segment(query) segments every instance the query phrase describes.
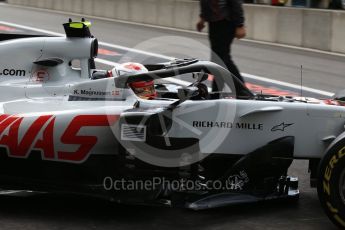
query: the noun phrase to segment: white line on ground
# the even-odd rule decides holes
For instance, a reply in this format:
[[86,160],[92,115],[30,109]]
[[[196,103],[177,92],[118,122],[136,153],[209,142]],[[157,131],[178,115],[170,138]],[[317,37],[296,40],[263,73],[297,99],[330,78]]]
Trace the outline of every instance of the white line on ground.
[[65,36],[65,34],[53,32],[53,31],[46,30],[32,27],[28,26],[21,25],[14,23],[7,22],[3,21],[0,21],[0,24],[21,29],[28,30],[40,33],[43,33],[48,35],[57,36]]
[[[70,12],[55,10],[46,9],[27,6],[15,5],[9,5],[5,3],[0,3],[0,5],[10,7],[27,9],[45,12],[55,13],[72,16],[81,17],[85,17],[100,20],[113,22],[131,25],[143,26],[144,27],[160,29],[173,31],[186,33],[198,35],[207,36],[207,33],[203,32],[199,32],[190,30],[175,28],[168,27],[156,25],[142,23],[136,22],[126,21],[118,19],[114,19],[96,16],[91,15],[87,15]],[[251,43],[267,45],[272,46],[292,49],[311,52],[316,53],[330,55],[332,56],[345,57],[345,54],[321,50],[290,45],[285,44],[262,41],[247,39],[240,39],[243,41]]]
[[[99,42],[99,44],[107,47],[120,49],[125,50],[130,52],[134,52],[146,55],[160,58],[170,60],[175,58],[159,54],[149,52],[135,49],[117,45],[104,42]],[[279,81],[263,77],[253,75],[245,73],[240,73],[246,78],[253,79],[259,81],[271,83],[295,89],[300,89],[301,87],[300,85]],[[65,34],[55,32],[51,31],[28,26],[21,25],[19,24],[2,21],[0,21],[0,24],[6,25],[12,27],[46,34],[54,36],[65,36]],[[326,96],[333,96],[334,93],[316,89],[308,87],[302,87],[303,91],[306,91]],[[118,63],[113,62],[103,59],[96,58],[96,61],[100,63],[112,66],[118,65]],[[170,78],[169,81],[178,84],[185,85],[189,85],[189,82],[174,78]]]
[[111,66],[117,66],[120,64],[110,61],[104,59],[96,58],[95,61],[99,63]]
[[105,46],[117,49],[120,49],[125,50],[129,52],[133,52],[146,55],[164,59],[170,60],[174,60],[176,58],[168,56],[155,53],[145,51],[131,48],[123,46],[112,44],[104,42],[99,42],[99,44]]
[[[182,80],[175,78],[166,78],[165,80],[175,84],[185,86],[189,86],[191,83],[187,81]],[[96,58],[95,60],[96,62],[111,66],[118,66],[119,64],[120,63],[112,62],[107,60]]]
[[[276,80],[270,79],[263,77],[258,76],[245,73],[241,73],[243,77],[269,83],[283,86],[291,88],[300,90],[302,86],[298,85],[289,83]],[[318,94],[328,96],[330,97],[334,95],[334,93],[329,92],[312,88],[303,86],[302,89],[302,91],[307,91],[309,92]]]
[[[46,34],[54,36],[65,36],[65,34],[55,32],[47,30],[17,24],[3,21],[0,21],[0,24],[6,25],[8,26],[17,28]],[[122,49],[127,51],[139,53],[147,55],[165,59],[170,60],[174,59],[173,57],[157,54],[140,50],[128,48],[129,47],[120,46],[108,43],[103,42],[99,42],[100,45],[106,46],[108,47]],[[186,86],[190,85],[190,82],[189,82],[174,78],[167,78],[166,80],[176,84]],[[118,63],[110,61],[104,59],[96,58],[95,61],[99,63],[111,66],[116,66],[119,64]]]
[[[118,45],[108,43],[104,42],[99,42],[100,45],[106,46],[112,48],[120,49],[125,50],[129,52],[135,52],[141,54],[147,55],[169,60],[173,60],[174,58],[175,57],[171,57],[154,53],[149,52],[136,49],[134,49]],[[2,21],[0,21],[0,24],[21,29],[28,30],[49,35],[56,36],[65,36],[65,34],[37,28],[28,26],[20,25],[19,24]]]

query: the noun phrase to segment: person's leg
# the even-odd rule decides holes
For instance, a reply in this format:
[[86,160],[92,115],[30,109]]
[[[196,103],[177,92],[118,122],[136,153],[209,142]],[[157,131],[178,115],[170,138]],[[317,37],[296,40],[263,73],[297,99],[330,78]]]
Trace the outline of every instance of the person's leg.
[[[225,55],[223,60],[228,70],[234,75],[242,82],[244,83],[244,80],[238,68],[233,61],[231,56],[230,53],[232,51],[228,51],[230,52],[226,54]],[[231,42],[229,46],[229,47],[231,46]]]
[[235,64],[232,59],[231,52],[231,46],[235,36],[236,30],[236,25],[230,22],[226,21],[224,21],[223,26],[223,33],[222,37],[224,38],[223,41],[223,48],[221,48],[225,51],[221,54],[224,56],[220,56],[229,71],[233,74],[241,81],[244,83],[243,77],[241,75],[239,70]]
[[[224,20],[225,21],[213,22],[209,22],[209,38],[212,52],[211,57],[211,61],[216,63],[226,68],[241,81],[243,82],[243,79],[238,69],[232,60],[231,61],[230,48],[231,44],[234,38],[235,32],[236,27],[232,26],[229,22]],[[217,86],[214,81],[212,87],[213,91],[219,91]],[[234,83],[237,91],[241,88],[236,81]]]
[[[223,31],[224,27],[223,23],[220,21],[216,21],[218,22],[209,22],[209,38],[211,50],[211,61],[225,68],[227,68],[227,67],[223,60],[226,50],[224,50],[225,44],[224,39],[224,35]],[[219,78],[215,78],[217,79],[212,82],[212,90],[216,92],[223,88],[223,81]]]
[[209,37],[211,49],[211,61],[216,63],[224,67],[224,68],[228,68],[223,60],[226,55],[226,52],[229,51],[229,47],[227,45],[227,40],[229,40],[223,36],[228,36],[227,33],[224,33],[224,25],[223,21],[220,21],[216,22],[210,22],[209,25]]

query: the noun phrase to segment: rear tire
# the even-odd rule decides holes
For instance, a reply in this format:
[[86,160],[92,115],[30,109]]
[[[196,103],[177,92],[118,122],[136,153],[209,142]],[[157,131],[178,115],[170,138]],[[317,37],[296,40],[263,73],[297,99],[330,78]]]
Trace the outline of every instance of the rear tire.
[[328,150],[327,153],[321,163],[319,171],[318,184],[318,196],[322,206],[327,215],[335,225],[336,225],[340,228],[345,229],[345,139],[342,139]]

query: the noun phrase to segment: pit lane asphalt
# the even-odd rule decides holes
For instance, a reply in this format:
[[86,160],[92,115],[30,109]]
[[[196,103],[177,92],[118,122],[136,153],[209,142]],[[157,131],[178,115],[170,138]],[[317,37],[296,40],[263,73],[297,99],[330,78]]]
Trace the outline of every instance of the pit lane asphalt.
[[[301,197],[298,203],[290,202],[270,202],[217,209],[198,212],[180,209],[117,205],[102,201],[78,197],[55,197],[45,196],[20,198],[0,196],[0,229],[178,229],[320,229],[335,229],[321,209],[315,189],[310,189],[307,171],[308,166],[306,161],[297,161],[290,170],[290,174],[299,177],[300,181]],[[257,44],[245,42],[235,42],[233,53],[236,61],[243,72],[298,84],[300,80],[300,65],[303,64],[305,73],[303,81],[306,86],[333,92],[345,88],[345,80],[343,74],[345,73],[344,58],[330,55]],[[207,40],[205,36],[126,24],[97,20],[93,20],[94,24],[92,29],[93,33],[99,40],[125,46],[142,48],[142,42],[159,36],[180,36],[190,38],[207,45]],[[0,5],[1,20],[63,33],[61,25],[69,17],[65,15]],[[199,51],[186,45],[182,46],[190,55],[205,59],[208,55],[208,51]],[[160,47],[167,46],[162,38]],[[157,41],[152,39],[149,44]],[[169,53],[173,55],[177,53]]]

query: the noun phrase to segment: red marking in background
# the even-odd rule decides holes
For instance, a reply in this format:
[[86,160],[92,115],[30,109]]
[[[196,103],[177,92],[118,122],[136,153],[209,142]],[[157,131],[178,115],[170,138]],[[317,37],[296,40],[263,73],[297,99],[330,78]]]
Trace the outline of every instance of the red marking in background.
[[[288,96],[297,96],[299,95],[291,91],[278,89],[276,88],[271,88],[246,82],[245,85],[252,91],[256,93],[268,94],[271,95]],[[212,82],[214,80],[214,76],[210,74],[209,74],[207,80]]]
[[214,75],[208,74],[208,79],[207,80],[212,82],[214,79]]
[[297,96],[299,95],[295,93],[287,90],[282,90],[275,88],[270,88],[259,85],[253,84],[248,82],[244,84],[252,91],[256,93],[268,94],[271,95],[288,96]]
[[99,48],[98,51],[99,54],[109,56],[120,56],[123,55],[117,52],[113,51],[112,51],[105,49]]
[[0,31],[3,31],[12,32],[19,31],[15,28],[2,25],[0,25]]

